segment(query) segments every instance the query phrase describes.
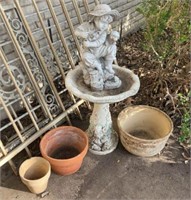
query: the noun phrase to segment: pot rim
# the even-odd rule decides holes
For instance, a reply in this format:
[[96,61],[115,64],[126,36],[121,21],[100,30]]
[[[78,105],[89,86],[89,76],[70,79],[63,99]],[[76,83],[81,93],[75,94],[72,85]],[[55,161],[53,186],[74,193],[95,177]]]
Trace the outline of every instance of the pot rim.
[[155,107],[146,105],[132,105],[134,106],[130,106],[122,110],[119,114],[117,118],[117,123],[119,128],[121,129],[120,119],[119,121],[119,119],[122,114],[126,111],[126,112],[131,109],[140,108],[146,108],[154,110],[159,112],[165,116],[168,120],[170,124],[171,127],[170,130],[166,136],[158,138],[159,139],[144,139],[137,137],[134,136],[130,134],[129,133],[122,130],[122,132],[129,136],[130,137],[136,140],[139,140],[145,142],[156,142],[166,139],[164,138],[168,138],[170,136],[174,129],[173,123],[170,117],[163,111]]
[[[89,143],[87,134],[82,130],[79,128],[72,126],[60,126],[56,128],[54,128],[52,129],[47,132],[43,137],[40,142],[40,150],[42,155],[49,160],[55,161],[59,163],[64,162],[72,161],[80,157],[84,157],[88,149],[88,143]],[[86,144],[83,150],[77,155],[71,158],[65,159],[57,159],[53,158],[46,153],[44,149],[42,149],[42,147],[43,139],[49,136],[50,135],[52,135],[55,131],[60,130],[64,129],[62,128],[69,128],[74,129],[78,131],[83,135],[86,142]]]

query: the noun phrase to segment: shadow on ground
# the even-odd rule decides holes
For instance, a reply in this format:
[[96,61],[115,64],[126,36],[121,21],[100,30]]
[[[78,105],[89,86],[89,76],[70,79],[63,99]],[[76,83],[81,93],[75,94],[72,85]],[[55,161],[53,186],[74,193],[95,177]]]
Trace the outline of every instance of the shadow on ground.
[[[150,158],[143,158],[135,156],[127,152],[121,144],[120,141],[116,150],[108,155],[102,156],[93,155],[89,151],[85,158],[81,169],[75,174],[67,176],[61,176],[57,175],[52,172],[47,189],[50,194],[43,198],[49,200],[57,199],[55,200],[68,199],[72,200],[75,199],[91,200],[89,199],[124,199],[149,200],[160,199],[165,200],[169,199],[176,200],[180,199],[185,200],[190,199],[190,165],[184,163],[181,157],[181,150],[173,140],[173,138],[171,138],[161,154]],[[2,170],[2,174],[1,187],[14,189],[16,199],[24,200],[30,192],[27,189],[21,182],[19,177],[15,176],[10,170],[9,166],[4,166]],[[80,121],[80,124],[74,121],[74,126],[87,128],[87,123]],[[9,200],[9,195],[1,198],[4,199]],[[34,195],[32,199],[39,199]],[[26,193],[19,193],[23,191]],[[15,198],[12,196],[11,200]]]

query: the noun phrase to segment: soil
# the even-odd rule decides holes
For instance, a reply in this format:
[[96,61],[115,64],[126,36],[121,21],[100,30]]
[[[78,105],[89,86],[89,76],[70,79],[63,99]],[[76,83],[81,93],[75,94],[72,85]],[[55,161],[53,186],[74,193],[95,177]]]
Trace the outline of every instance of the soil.
[[67,146],[59,148],[50,155],[52,158],[59,159],[67,159],[72,158],[76,156],[80,153],[79,150],[73,147],[68,147]]
[[[179,61],[178,71],[176,66],[173,67],[176,68],[172,71],[164,70],[166,71],[163,75],[163,77],[159,77],[159,69],[160,63],[156,61],[155,57],[151,53],[147,52],[143,49],[143,44],[144,38],[141,30],[137,32],[130,34],[123,38],[119,41],[118,46],[117,60],[119,66],[124,66],[132,71],[139,76],[140,82],[140,88],[137,95],[122,102],[118,104],[118,108],[126,107],[128,103],[129,104],[134,104],[138,105],[142,104],[147,105],[154,106],[165,111],[172,117],[174,110],[173,103],[168,100],[175,100],[175,93],[187,94],[189,89],[190,79],[190,69],[188,64],[190,63],[189,54],[189,48],[187,53],[185,51],[185,58]],[[174,99],[170,99],[170,94],[171,96]]]
[[130,134],[135,137],[142,139],[149,140],[156,139],[152,137],[147,131],[143,130],[134,130],[136,131],[132,131],[128,134]]
[[183,95],[187,95],[190,87],[190,69],[189,44],[185,51],[184,55],[180,61],[179,59],[178,66],[174,64],[174,68],[173,70],[165,66],[164,68],[163,76],[160,76],[159,73],[160,63],[156,59],[152,53],[146,52],[143,48],[144,42],[143,44],[144,39],[142,29],[136,32],[126,36],[121,39],[118,44],[117,61],[119,66],[123,66],[130,69],[136,74],[137,74],[140,80],[140,89],[136,95],[118,103],[111,105],[111,109],[112,115],[117,117],[120,111],[128,106],[135,105],[147,105],[155,107],[163,111],[170,116],[173,122],[174,126],[174,130],[173,134],[176,141],[180,135],[180,129],[182,112],[184,108],[181,108],[178,103],[177,94],[182,93]]

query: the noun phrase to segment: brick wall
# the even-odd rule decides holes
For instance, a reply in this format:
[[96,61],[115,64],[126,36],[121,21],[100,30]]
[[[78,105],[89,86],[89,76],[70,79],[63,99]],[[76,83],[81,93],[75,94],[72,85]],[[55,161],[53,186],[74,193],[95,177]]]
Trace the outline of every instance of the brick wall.
[[[112,9],[116,9],[120,12],[121,16],[119,21],[113,23],[113,28],[119,31],[121,30],[122,35],[127,34],[139,28],[143,23],[143,19],[141,15],[136,11],[136,7],[140,4],[141,0],[103,0],[98,2],[110,5]],[[33,6],[31,0],[19,0],[20,3],[23,9],[27,21],[36,40],[38,44],[39,48],[43,50],[47,45],[46,39],[39,22],[37,15]],[[48,21],[49,19],[50,29],[51,29],[53,42],[59,41],[58,35],[49,11],[45,0],[35,0],[41,13],[41,15],[44,21],[45,25],[48,25]],[[66,22],[66,20],[62,10],[60,6],[59,0],[52,1],[57,17],[62,28],[63,34],[66,39],[71,37],[71,33]],[[71,0],[65,0],[70,17],[75,28],[79,24],[79,20],[77,19],[75,11]],[[8,41],[8,35],[3,24],[2,20],[0,18],[0,36],[1,34],[0,42],[1,47],[4,43],[4,42]],[[4,9],[9,10],[6,12],[10,12],[14,7],[14,0],[0,0],[0,3]],[[77,0],[83,20],[86,21],[88,16],[86,10],[84,6],[84,0]],[[13,49],[8,45],[4,46],[4,50],[8,56],[10,60],[15,58],[16,56],[13,51]],[[94,8],[95,4],[95,0],[87,0],[90,11]]]
[[103,0],[102,3],[105,3],[111,6],[112,9],[115,9],[119,11],[121,16],[120,20],[113,25],[119,30],[120,30],[122,24],[122,34],[124,35],[136,30],[141,26],[142,26],[144,21],[142,15],[141,15],[136,11],[137,5],[138,7],[142,0],[107,0]]

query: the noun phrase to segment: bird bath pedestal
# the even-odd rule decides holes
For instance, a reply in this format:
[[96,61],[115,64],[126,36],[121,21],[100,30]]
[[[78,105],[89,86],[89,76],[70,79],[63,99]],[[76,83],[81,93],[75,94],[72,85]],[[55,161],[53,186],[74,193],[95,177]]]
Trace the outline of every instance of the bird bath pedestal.
[[90,143],[89,144],[89,150],[93,153],[99,155],[104,155],[112,152],[117,147],[118,141],[118,135],[113,128],[112,123],[111,116],[109,108],[109,104],[119,102],[131,96],[135,95],[138,91],[140,86],[140,82],[138,76],[134,74],[131,70],[115,65],[113,65],[113,69],[122,82],[121,86],[119,88],[115,89],[98,91],[94,91],[84,83],[83,76],[82,67],[78,66],[73,70],[72,70],[67,74],[65,82],[67,89],[76,96],[80,98],[88,101],[94,103],[94,106],[92,114],[90,118],[90,123],[89,127],[87,131],[89,138]]

